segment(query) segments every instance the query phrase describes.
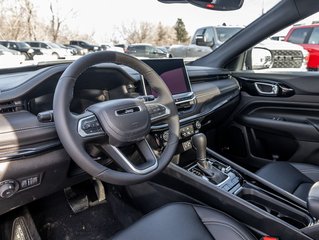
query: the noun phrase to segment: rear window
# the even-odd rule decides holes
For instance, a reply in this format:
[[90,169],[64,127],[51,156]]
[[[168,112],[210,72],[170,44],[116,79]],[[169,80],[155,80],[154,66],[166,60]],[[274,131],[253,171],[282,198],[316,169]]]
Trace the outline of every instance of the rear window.
[[301,44],[305,43],[308,36],[312,29],[310,28],[301,28],[293,30],[293,31],[288,40],[289,42],[297,44]]
[[312,44],[319,44],[319,27],[318,27],[314,28],[314,29],[309,39],[309,42],[307,43]]

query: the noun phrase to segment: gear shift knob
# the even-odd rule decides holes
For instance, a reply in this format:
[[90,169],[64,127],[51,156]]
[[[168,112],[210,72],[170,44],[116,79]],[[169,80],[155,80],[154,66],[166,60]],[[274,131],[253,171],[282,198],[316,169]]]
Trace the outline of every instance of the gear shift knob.
[[206,136],[202,133],[198,133],[193,136],[191,140],[193,146],[196,151],[196,160],[202,162],[202,161],[206,161],[206,153],[207,141]]

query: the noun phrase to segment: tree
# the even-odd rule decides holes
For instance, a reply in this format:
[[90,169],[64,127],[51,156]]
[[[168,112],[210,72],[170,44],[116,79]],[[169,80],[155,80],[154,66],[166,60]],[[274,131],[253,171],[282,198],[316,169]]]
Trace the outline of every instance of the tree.
[[121,29],[122,38],[126,40],[129,44],[146,42],[151,43],[153,40],[153,28],[154,30],[153,24],[152,24],[148,22],[140,22],[138,25],[136,22],[132,22],[129,26],[122,24]]
[[35,34],[36,30],[36,25],[34,22],[36,17],[36,13],[34,7],[34,5],[29,1],[31,0],[23,0],[21,4],[22,4],[22,6],[25,10],[26,11],[26,15],[27,19],[26,19],[28,38],[31,39],[35,40],[37,39]]
[[184,43],[190,40],[189,39],[188,33],[186,29],[185,25],[182,19],[180,18],[178,18],[176,23],[174,27],[175,32],[176,36],[176,40],[180,43]]
[[157,26],[156,40],[155,41],[157,45],[162,45],[163,43],[166,39],[166,37],[168,34],[167,32],[161,23],[160,21]]
[[50,31],[51,39],[53,42],[57,42],[60,36],[61,30],[65,21],[71,16],[75,14],[74,10],[72,9],[62,16],[58,5],[58,0],[56,0],[54,4],[51,0],[50,5],[50,11],[51,15],[50,26]]

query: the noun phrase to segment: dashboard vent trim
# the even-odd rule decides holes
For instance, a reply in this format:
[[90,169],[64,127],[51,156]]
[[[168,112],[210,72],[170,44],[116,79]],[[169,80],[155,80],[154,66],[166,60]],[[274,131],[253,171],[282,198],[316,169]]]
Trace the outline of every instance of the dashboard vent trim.
[[193,76],[191,77],[190,75],[190,81],[193,82],[198,82],[215,81],[229,79],[230,77],[231,76],[227,74],[223,74],[221,75],[205,76],[206,77],[200,76]]

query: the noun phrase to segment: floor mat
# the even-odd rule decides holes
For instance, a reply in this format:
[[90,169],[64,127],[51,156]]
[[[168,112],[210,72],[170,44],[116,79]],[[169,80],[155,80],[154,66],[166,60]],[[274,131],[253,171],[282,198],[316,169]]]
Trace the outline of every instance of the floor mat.
[[74,240],[72,239],[81,240],[91,240],[107,239],[123,228],[123,226],[113,212],[113,211],[108,203],[104,203],[90,208],[82,212],[75,214],[72,212],[66,201],[63,193],[60,192],[42,200],[39,202],[35,202],[29,206],[30,211],[42,240]]

